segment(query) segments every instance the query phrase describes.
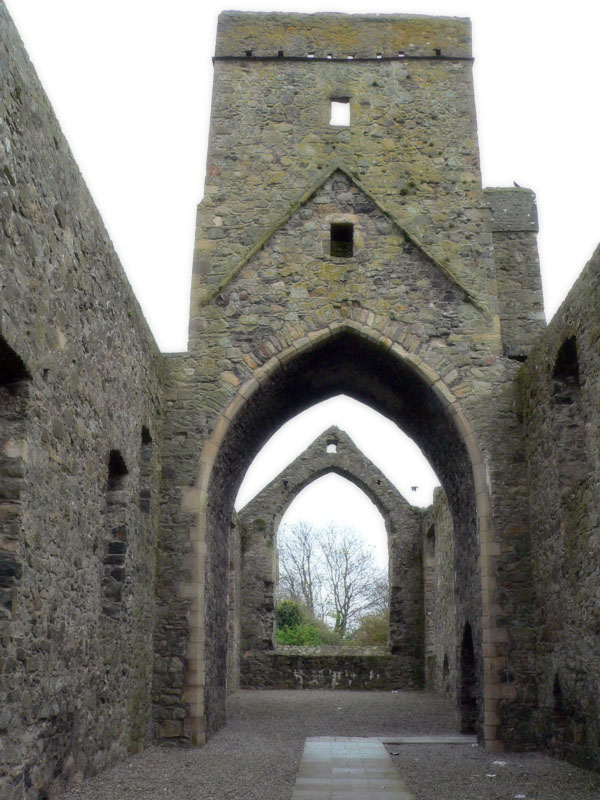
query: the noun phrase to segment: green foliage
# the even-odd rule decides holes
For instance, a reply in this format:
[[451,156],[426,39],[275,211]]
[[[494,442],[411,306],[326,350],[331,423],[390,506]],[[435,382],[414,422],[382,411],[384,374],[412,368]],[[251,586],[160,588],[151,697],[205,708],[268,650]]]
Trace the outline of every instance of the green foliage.
[[291,629],[301,626],[305,620],[305,615],[302,607],[299,603],[292,600],[286,599],[279,603],[276,609],[276,625],[278,630],[286,628]]
[[322,644],[321,633],[315,624],[311,623],[305,623],[292,627],[276,628],[276,640],[278,644],[284,645],[317,646]]
[[283,645],[316,646],[323,644],[340,644],[340,636],[329,628],[325,623],[312,617],[301,603],[287,599],[280,602],[276,609],[276,642]]
[[374,614],[365,615],[361,619],[358,627],[354,632],[351,638],[352,643],[362,646],[370,646],[387,645],[388,627],[389,616],[387,610]]

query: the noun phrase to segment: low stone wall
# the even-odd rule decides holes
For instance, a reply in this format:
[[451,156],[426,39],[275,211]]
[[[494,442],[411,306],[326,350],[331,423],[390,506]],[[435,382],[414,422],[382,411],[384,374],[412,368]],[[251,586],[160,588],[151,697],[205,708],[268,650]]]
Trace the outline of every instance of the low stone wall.
[[251,651],[243,654],[241,662],[241,688],[306,689],[380,690],[403,689],[423,689],[423,673],[414,669],[414,662],[391,654],[383,648],[369,648],[366,653],[357,648],[337,651],[333,648],[314,648],[288,647],[269,652]]

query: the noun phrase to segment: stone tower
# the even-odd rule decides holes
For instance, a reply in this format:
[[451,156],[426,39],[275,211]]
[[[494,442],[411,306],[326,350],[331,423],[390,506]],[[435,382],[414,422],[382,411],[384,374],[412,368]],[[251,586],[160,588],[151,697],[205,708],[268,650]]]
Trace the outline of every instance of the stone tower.
[[[214,90],[205,193],[198,209],[191,303],[189,353],[168,358],[166,471],[173,483],[165,509],[159,595],[166,611],[156,630],[159,655],[167,657],[184,644],[181,704],[161,705],[160,694],[177,692],[177,675],[158,675],[159,734],[199,741],[224,721],[228,569],[233,501],[246,468],[267,438],[292,415],[333,394],[347,393],[382,411],[416,440],[436,470],[448,498],[454,522],[458,651],[466,630],[472,633],[476,671],[476,728],[491,749],[516,736],[510,718],[512,701],[532,677],[511,643],[528,635],[528,611],[511,576],[529,569],[515,543],[527,528],[521,467],[511,443],[516,434],[509,387],[516,369],[543,325],[533,195],[525,190],[482,190],[473,93],[470,24],[465,18],[225,13],[220,16],[216,45]],[[508,656],[521,669],[516,680],[503,684]],[[500,596],[514,608],[509,631],[503,619]]]

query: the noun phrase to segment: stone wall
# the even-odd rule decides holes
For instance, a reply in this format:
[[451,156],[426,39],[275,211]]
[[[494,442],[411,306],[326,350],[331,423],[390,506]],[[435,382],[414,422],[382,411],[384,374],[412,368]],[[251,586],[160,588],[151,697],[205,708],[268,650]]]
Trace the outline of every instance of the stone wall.
[[455,589],[454,580],[455,570],[453,525],[450,510],[442,489],[435,489],[434,502],[422,518],[422,527],[425,637],[426,688],[444,694],[456,702],[460,692],[460,679],[457,646],[459,636],[455,608]]
[[385,690],[422,688],[422,684],[415,680],[414,672],[406,669],[406,663],[403,659],[386,652],[375,653],[355,652],[323,652],[313,652],[314,648],[293,648],[294,652],[286,652],[287,648],[270,652],[250,652],[242,664],[242,683],[256,688],[289,689]]
[[[521,407],[530,485],[531,543],[536,605],[534,621],[537,637],[536,652],[529,653],[539,673],[538,695],[540,740],[550,752],[584,766],[600,769],[600,712],[598,688],[600,681],[600,591],[600,529],[598,511],[600,503],[600,254],[598,249],[544,333],[535,345],[519,376]],[[506,713],[519,713],[508,706]]]
[[491,207],[493,242],[503,347],[505,355],[522,360],[527,356],[532,344],[545,328],[545,321],[537,244],[538,223],[536,202],[533,192],[524,188],[500,189],[487,188],[484,193]]
[[161,422],[161,359],[103,225],[4,6],[0,3],[0,441],[0,796],[5,800],[39,800],[140,749],[149,739],[155,549],[157,527]]

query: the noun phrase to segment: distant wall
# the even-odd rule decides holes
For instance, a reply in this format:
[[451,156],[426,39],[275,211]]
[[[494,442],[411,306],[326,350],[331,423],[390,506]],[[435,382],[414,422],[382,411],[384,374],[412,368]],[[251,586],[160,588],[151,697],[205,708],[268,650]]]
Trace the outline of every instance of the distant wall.
[[421,682],[415,679],[414,671],[408,668],[405,660],[385,652],[385,648],[372,648],[370,652],[349,651],[343,648],[318,648],[284,647],[276,651],[248,653],[242,664],[242,685],[250,685],[254,688],[295,689],[324,689],[371,690],[410,689],[422,688]]
[[161,358],[99,216],[5,8],[0,1],[0,673],[0,796],[5,800],[39,800],[141,748],[149,736],[155,549],[157,529],[161,403],[160,388]]
[[[535,625],[537,633],[536,664],[538,675],[539,729],[542,743],[550,752],[588,767],[600,768],[600,704],[598,690],[600,683],[600,522],[600,266],[600,249],[598,249],[531,353],[519,376],[520,402],[530,487],[531,545],[536,604]],[[503,710],[508,715],[515,711],[509,703]]]

